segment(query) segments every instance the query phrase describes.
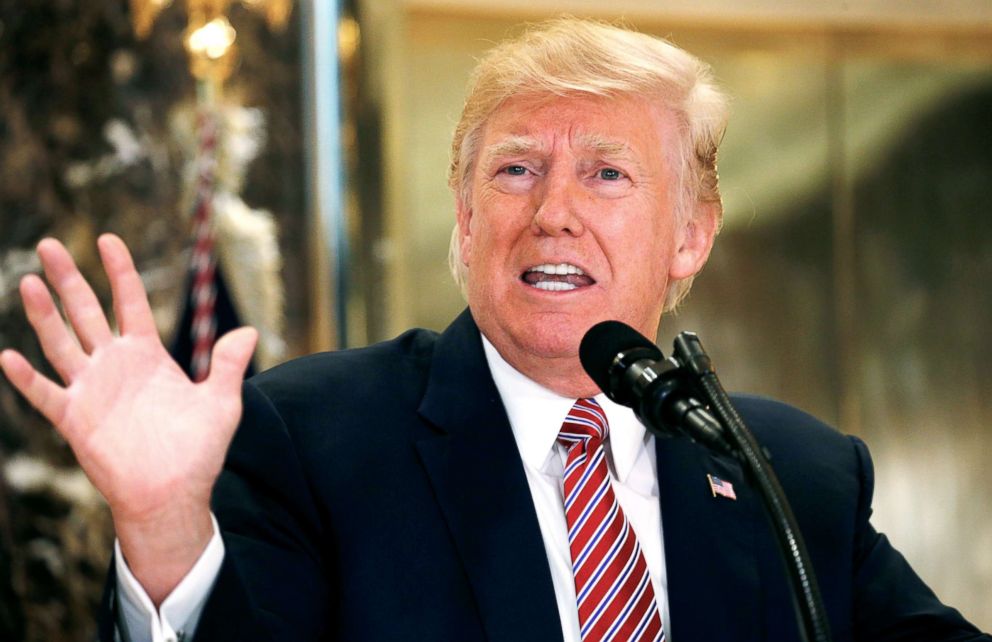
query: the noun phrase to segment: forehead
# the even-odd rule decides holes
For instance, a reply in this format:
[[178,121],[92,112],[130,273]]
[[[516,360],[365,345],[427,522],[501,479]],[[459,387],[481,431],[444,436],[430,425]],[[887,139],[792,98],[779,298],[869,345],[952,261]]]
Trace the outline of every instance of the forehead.
[[671,110],[641,97],[624,96],[612,97],[586,96],[521,96],[505,100],[485,123],[482,140],[483,161],[487,156],[535,151],[549,153],[563,147],[608,156],[630,156],[642,162],[662,162],[666,151],[675,148],[678,142],[676,120]]

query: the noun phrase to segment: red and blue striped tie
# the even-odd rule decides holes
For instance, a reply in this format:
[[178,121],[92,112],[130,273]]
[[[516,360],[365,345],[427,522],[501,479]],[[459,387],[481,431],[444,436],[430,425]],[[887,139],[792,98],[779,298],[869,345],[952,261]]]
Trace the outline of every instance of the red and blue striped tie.
[[602,444],[608,434],[608,423],[601,407],[594,399],[580,399],[573,406],[563,424],[558,441],[569,450],[564,475],[564,503],[575,583],[582,642],[662,642],[665,638],[653,588],[644,558],[632,528],[614,494]]

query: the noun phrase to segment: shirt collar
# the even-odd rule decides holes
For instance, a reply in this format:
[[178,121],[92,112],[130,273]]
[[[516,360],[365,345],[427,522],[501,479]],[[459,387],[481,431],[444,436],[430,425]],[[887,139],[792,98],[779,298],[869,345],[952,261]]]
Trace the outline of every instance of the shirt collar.
[[[559,395],[528,378],[506,362],[486,337],[481,336],[489,368],[504,405],[519,451],[526,466],[542,471],[549,456],[553,453],[559,430],[576,399]],[[607,453],[612,454],[614,470],[618,481],[625,482],[647,440],[645,428],[638,420],[631,409],[618,405],[601,393],[594,397],[602,407],[610,424]]]

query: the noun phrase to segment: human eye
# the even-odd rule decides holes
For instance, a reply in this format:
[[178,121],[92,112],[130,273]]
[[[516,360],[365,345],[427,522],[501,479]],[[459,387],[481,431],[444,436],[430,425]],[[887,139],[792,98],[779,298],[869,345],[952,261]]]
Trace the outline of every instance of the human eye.
[[618,169],[610,167],[603,167],[598,172],[598,177],[603,180],[610,181],[618,181],[624,177],[624,174]]
[[517,194],[522,193],[530,189],[540,174],[540,170],[534,167],[530,162],[509,162],[498,166],[492,179],[494,186],[500,191]]
[[501,171],[503,173],[510,176],[523,176],[527,174],[527,168],[522,165],[509,165],[502,168]]
[[628,194],[633,185],[633,180],[630,175],[623,170],[615,166],[602,163],[597,163],[586,175],[589,187],[598,194],[606,198],[617,198]]

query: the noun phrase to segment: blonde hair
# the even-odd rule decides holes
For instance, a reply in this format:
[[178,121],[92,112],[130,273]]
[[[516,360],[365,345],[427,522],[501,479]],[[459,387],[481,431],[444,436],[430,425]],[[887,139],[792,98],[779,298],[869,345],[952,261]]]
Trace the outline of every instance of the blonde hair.
[[[518,37],[505,41],[489,51],[480,61],[471,75],[465,104],[452,141],[448,181],[455,197],[467,207],[471,201],[471,182],[485,123],[506,99],[519,95],[537,96],[544,95],[639,96],[659,102],[677,116],[681,141],[675,153],[676,178],[679,186],[675,215],[681,222],[694,215],[700,205],[707,204],[718,220],[723,219],[716,161],[727,118],[727,99],[714,82],[710,66],[665,40],[601,22],[565,17],[537,24]],[[449,249],[449,265],[456,283],[465,291],[467,269],[460,257],[459,229],[456,223]],[[664,308],[670,311],[689,292],[691,277],[671,284]]]

